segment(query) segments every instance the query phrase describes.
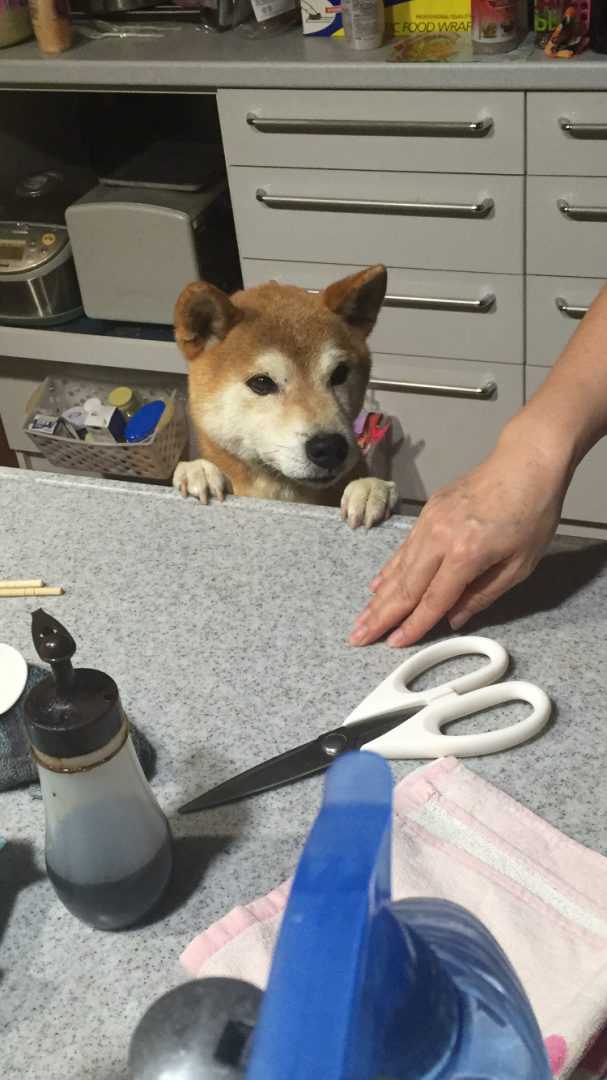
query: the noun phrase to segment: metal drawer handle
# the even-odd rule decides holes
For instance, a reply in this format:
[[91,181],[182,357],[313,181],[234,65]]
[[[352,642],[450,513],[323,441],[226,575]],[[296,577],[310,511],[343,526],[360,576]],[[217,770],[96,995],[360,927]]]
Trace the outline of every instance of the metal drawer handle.
[[247,123],[258,131],[265,133],[327,135],[387,136],[466,138],[482,138],[492,129],[494,121],[490,116],[473,122],[427,121],[384,121],[301,119],[285,119],[260,117],[250,112],[246,117]]
[[412,308],[424,310],[460,311],[464,312],[485,313],[492,307],[496,299],[494,294],[488,294],[478,300],[422,297],[413,297],[393,295],[386,295],[382,306],[400,308]]
[[256,193],[257,200],[272,209],[339,212],[393,215],[468,218],[482,218],[487,217],[494,205],[493,199],[487,198],[480,203],[471,205],[415,202],[411,203],[386,201],[340,199],[282,196],[269,195],[262,189],[258,189]]
[[387,391],[395,391],[461,398],[470,398],[478,400],[489,400],[497,390],[497,384],[493,381],[488,381],[482,387],[467,388],[445,385],[427,384],[395,380],[376,379],[371,378],[368,384],[370,388]]
[[588,307],[569,305],[563,298],[557,297],[555,301],[558,310],[567,316],[573,319],[582,319],[588,310]]
[[[464,311],[463,312],[485,313],[492,307],[496,299],[494,294],[487,294],[479,300],[403,296],[386,294],[382,307],[411,308],[423,310]],[[320,290],[307,289],[310,294],[318,294]]]
[[564,200],[557,200],[557,206],[560,212],[570,220],[576,221],[599,222],[607,222],[607,207],[581,207],[571,206]]
[[607,124],[585,123],[577,123],[569,121],[567,118],[560,118],[558,122],[561,129],[569,135],[574,138],[582,140],[603,140],[607,139]]

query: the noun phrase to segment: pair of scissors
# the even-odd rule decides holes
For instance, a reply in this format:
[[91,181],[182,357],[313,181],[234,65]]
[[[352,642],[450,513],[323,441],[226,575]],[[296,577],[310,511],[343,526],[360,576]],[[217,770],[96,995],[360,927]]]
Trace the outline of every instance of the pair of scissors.
[[[190,813],[230,803],[325,771],[336,757],[349,750],[361,749],[373,751],[389,759],[429,759],[452,755],[458,757],[478,756],[511,748],[536,735],[547,724],[552,708],[551,700],[541,688],[524,681],[496,682],[506,673],[510,658],[501,644],[487,638],[469,636],[444,640],[425,648],[406,660],[367,697],[346,719],[341,727],[330,730],[311,741],[272,758],[219,785],[180,808],[179,813]],[[497,705],[515,701],[528,702],[533,708],[531,715],[507,727],[479,734],[461,735],[442,735],[442,725]],[[427,690],[412,693],[407,684],[436,665],[459,656],[476,654],[488,657],[490,662],[469,673]]]

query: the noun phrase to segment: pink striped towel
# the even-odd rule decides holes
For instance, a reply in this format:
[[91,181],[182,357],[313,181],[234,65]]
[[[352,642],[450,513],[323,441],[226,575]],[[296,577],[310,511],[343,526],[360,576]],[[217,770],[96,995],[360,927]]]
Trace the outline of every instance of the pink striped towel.
[[[607,1070],[607,858],[577,844],[452,758],[445,758],[418,769],[396,787],[394,801],[392,888],[394,898],[428,896],[448,899],[464,905],[487,925],[511,960],[531,1000],[545,1040],[554,1076],[562,1080],[593,1080]],[[193,977],[225,976],[241,978],[265,988],[274,945],[290,888],[288,881],[259,901],[235,909],[191,942],[180,959]]]

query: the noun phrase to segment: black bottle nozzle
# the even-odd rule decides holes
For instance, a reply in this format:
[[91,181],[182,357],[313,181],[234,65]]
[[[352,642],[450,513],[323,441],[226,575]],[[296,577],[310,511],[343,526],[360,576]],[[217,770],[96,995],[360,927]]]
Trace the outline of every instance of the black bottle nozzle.
[[74,671],[71,660],[76,650],[76,644],[67,630],[54,618],[40,608],[32,613],[32,636],[35,648],[40,659],[51,664],[53,675],[58,686],[66,690],[72,685],[74,678]]
[[41,608],[32,613],[32,637],[36,651],[41,660],[51,664],[52,674],[34,685],[27,694],[22,708],[33,748],[51,757],[60,758],[80,757],[95,752],[109,743],[125,724],[125,716],[116,684],[112,678],[103,672],[87,668],[73,668],[71,660],[76,650],[76,643],[64,626]]

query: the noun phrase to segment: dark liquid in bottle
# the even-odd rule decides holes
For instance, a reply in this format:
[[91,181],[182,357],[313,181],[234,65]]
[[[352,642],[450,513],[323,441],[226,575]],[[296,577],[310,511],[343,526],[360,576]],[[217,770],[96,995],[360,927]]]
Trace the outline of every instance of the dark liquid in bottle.
[[85,923],[97,929],[114,930],[126,927],[139,921],[148,913],[159,899],[168,882],[172,864],[172,849],[170,839],[166,838],[152,859],[135,872],[121,879],[92,884],[85,884],[72,881],[57,874],[47,862],[47,873],[60,900],[71,913]]

